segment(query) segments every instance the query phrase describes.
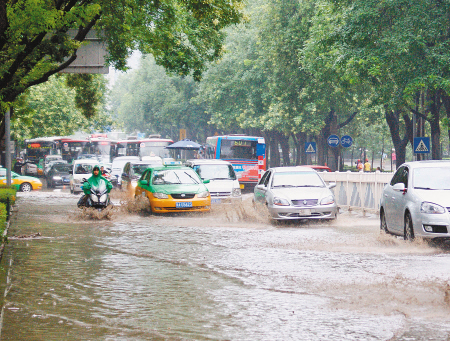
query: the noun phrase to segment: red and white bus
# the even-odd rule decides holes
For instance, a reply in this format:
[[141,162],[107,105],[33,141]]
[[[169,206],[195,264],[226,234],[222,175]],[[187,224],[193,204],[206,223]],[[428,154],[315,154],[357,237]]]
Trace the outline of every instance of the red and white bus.
[[257,183],[266,169],[265,140],[263,137],[240,135],[226,135],[222,136],[217,136],[207,137],[206,141],[207,147],[205,156],[228,161],[232,164],[241,186],[241,189],[254,187]]

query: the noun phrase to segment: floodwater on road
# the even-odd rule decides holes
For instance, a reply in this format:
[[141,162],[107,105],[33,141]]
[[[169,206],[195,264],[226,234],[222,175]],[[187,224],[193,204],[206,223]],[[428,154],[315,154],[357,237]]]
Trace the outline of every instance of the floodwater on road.
[[323,223],[271,224],[264,211],[255,211],[248,196],[240,207],[215,207],[210,214],[154,216],[140,210],[137,204],[124,202],[109,215],[101,218],[83,212],[75,207],[78,197],[63,190],[19,193],[8,236],[9,241],[3,254],[1,272],[1,288],[4,295],[1,316],[1,340],[300,340],[450,340],[450,247],[436,246],[418,240],[411,244],[396,237],[380,233],[378,219],[375,215],[364,217],[352,212],[343,212],[335,222]]

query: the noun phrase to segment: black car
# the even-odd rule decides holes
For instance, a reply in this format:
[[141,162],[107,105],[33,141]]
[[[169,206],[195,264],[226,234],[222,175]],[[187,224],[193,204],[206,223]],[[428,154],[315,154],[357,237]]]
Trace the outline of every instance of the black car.
[[51,169],[48,171],[47,176],[47,187],[52,188],[59,186],[69,185],[70,181],[70,176],[72,172],[72,165],[68,164],[61,163],[57,163],[52,165]]

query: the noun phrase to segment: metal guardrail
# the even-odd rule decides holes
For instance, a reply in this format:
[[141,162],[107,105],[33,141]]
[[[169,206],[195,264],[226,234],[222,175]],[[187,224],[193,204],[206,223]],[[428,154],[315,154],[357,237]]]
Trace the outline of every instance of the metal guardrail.
[[328,182],[336,182],[336,187],[332,191],[334,192],[337,202],[340,207],[346,207],[349,209],[358,209],[374,211],[379,211],[382,192],[385,185],[389,183],[394,173],[390,172],[324,172],[320,173],[324,181]]

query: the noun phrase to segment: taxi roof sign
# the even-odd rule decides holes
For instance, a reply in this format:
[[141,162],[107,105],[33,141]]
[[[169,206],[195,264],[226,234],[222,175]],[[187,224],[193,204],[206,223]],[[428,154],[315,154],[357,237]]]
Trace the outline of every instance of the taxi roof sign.
[[183,165],[181,161],[164,161],[163,164],[165,166],[181,166]]

